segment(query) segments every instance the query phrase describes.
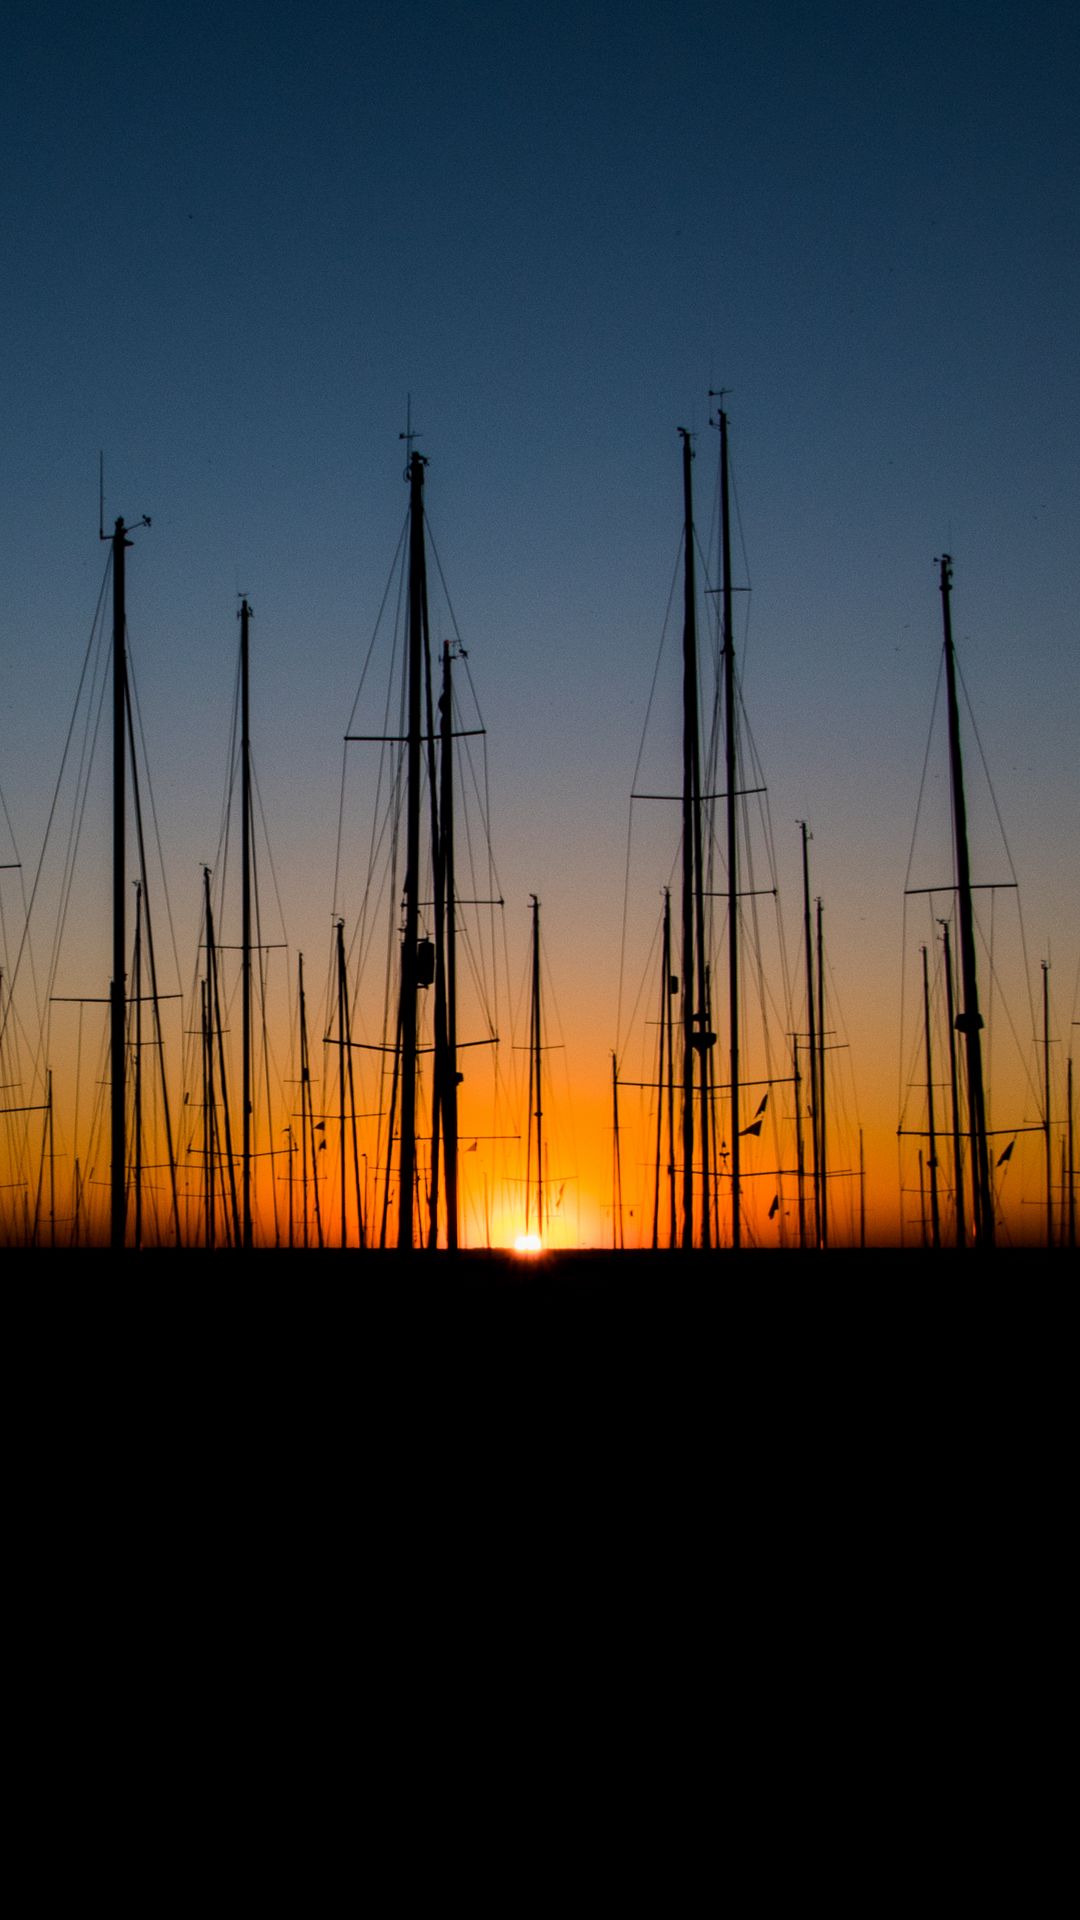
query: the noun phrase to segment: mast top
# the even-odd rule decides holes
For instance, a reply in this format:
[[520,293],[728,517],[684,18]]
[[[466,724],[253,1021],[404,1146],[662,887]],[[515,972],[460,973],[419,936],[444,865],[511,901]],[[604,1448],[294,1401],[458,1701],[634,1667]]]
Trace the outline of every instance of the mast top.
[[411,480],[414,467],[417,462],[420,467],[427,464],[426,458],[417,454],[414,449],[413,443],[418,437],[418,433],[411,427],[411,393],[407,397],[407,406],[406,429],[399,434],[399,439],[406,442],[408,453],[407,463],[404,476],[407,481]]
[[150,517],[144,515],[134,524],[134,528],[125,524],[122,516],[116,519],[113,533],[105,534],[103,530],[99,530],[99,539],[112,541],[121,540],[125,546],[129,546],[133,543],[125,538],[126,534],[138,528],[145,527],[150,528],[152,523]]

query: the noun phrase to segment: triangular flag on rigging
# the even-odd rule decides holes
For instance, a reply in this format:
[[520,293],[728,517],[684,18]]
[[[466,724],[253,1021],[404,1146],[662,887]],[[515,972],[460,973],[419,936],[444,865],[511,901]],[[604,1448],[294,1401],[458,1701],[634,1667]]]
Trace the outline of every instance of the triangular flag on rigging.
[[1011,1156],[1016,1143],[1014,1138],[1002,1152],[996,1164],[998,1169],[1009,1160]]
[[779,1197],[777,1192],[774,1197],[770,1207],[768,1216],[771,1220],[779,1209]]

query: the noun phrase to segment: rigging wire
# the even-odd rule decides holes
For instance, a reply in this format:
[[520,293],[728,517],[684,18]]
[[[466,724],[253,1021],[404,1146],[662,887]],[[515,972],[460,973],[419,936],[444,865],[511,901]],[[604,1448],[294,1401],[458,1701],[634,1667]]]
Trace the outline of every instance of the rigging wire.
[[[898,1063],[899,1081],[897,1093],[897,1111],[903,1116],[905,1105],[903,1069],[907,1030],[907,964],[910,885],[926,788],[935,727],[944,679],[944,651],[939,654],[938,669],[917,795],[915,813],[902,893],[899,1043]],[[933,894],[927,896],[932,913]],[[951,891],[944,884],[941,891]]]
[[1032,975],[1029,961],[1019,885],[1010,847],[968,691],[958,659],[957,672],[976,745],[1004,849],[1010,877],[1016,889],[1018,920],[1024,976],[1032,1031],[1036,1029],[1036,1017],[1032,991]]
[[654,664],[653,673],[631,783],[631,798],[628,808],[619,969],[616,1012],[616,1056],[622,1056],[624,1037],[623,1012],[624,978],[627,955],[628,924],[632,860],[633,798],[638,782],[664,655],[667,646],[684,545],[685,534],[681,534],[678,542],[667,603]]

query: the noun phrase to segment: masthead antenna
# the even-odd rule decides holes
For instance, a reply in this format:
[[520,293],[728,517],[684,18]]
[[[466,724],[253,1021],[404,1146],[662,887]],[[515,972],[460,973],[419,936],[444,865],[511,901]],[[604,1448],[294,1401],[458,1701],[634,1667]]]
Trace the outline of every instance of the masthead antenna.
[[[99,539],[103,541],[107,538],[111,540],[115,539],[118,533],[126,532],[132,530],[125,527],[122,517],[116,521],[116,532],[107,536],[104,531],[104,497],[103,452],[99,452]],[[136,527],[151,527],[152,523],[149,516],[144,515],[135,523]]]
[[408,455],[405,476],[408,480],[413,450],[413,442],[419,437],[417,433],[411,426],[411,392],[407,397],[407,404],[406,427],[405,431],[399,434],[399,439],[406,442]]

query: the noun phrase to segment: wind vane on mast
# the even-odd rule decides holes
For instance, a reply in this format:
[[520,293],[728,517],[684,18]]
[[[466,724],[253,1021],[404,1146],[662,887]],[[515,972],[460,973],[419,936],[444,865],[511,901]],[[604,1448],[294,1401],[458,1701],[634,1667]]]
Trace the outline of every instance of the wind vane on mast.
[[414,440],[420,436],[411,426],[411,393],[407,397],[407,409],[406,428],[404,432],[399,433],[399,439],[406,442],[408,456],[405,477],[409,479],[409,463],[412,457]]

